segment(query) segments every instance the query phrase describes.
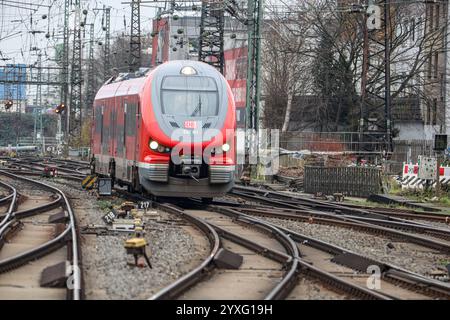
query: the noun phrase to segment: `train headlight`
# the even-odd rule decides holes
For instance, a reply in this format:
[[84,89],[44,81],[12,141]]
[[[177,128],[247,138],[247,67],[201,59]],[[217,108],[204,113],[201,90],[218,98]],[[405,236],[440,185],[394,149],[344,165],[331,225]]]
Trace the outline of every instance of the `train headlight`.
[[181,69],[180,73],[184,75],[196,75],[197,73],[197,72],[193,67],[189,66],[186,66]]
[[157,150],[159,146],[158,142],[154,141],[150,141],[149,145],[150,149],[155,150]]
[[226,143],[222,145],[222,149],[224,152],[228,152],[230,149],[230,145]]

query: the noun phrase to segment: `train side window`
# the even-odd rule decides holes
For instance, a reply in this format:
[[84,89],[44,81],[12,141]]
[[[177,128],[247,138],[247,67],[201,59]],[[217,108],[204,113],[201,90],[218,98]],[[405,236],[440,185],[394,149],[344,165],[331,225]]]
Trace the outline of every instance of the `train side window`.
[[[124,151],[124,146],[125,142],[124,135],[124,131],[126,111],[125,112],[126,107],[126,103],[123,103],[123,108],[119,108],[117,113],[116,116],[116,129],[117,151],[120,156],[122,156]],[[119,117],[123,119],[125,119],[121,121],[118,121]],[[122,118],[119,116],[123,114]]]
[[109,124],[107,120],[107,117],[105,117],[105,108],[103,108],[103,119],[102,124],[103,122],[102,131],[102,153],[106,153],[108,152],[109,138]]
[[101,106],[97,106],[95,109],[95,132],[96,134],[101,133],[102,121],[102,108]]
[[136,104],[132,103],[134,104],[129,104],[127,105],[126,122],[126,135],[129,136],[134,136],[136,133]]

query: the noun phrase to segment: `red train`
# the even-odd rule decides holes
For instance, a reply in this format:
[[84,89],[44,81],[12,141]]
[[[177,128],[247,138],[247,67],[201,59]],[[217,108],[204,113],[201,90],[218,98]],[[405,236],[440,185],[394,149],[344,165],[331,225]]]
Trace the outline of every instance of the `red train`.
[[131,74],[120,76],[107,82],[97,93],[94,104],[94,122],[92,132],[92,164],[93,172],[103,176],[108,176],[120,185],[127,185],[131,191],[146,191],[155,196],[180,197],[200,197],[206,200],[223,195],[231,189],[234,183],[236,152],[235,129],[236,131],[235,105],[231,90],[226,80],[217,70],[205,63],[194,61],[173,61],[162,64],[141,77],[131,78]]

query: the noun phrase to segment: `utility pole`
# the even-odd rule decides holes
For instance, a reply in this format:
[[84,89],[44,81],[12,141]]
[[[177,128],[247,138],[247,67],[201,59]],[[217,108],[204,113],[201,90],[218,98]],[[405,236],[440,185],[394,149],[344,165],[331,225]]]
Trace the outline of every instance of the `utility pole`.
[[141,44],[140,21],[140,0],[132,0],[131,5],[131,21],[130,44],[130,49],[129,68],[129,72],[134,72],[138,70],[141,65]]
[[105,23],[103,27],[103,28],[105,32],[105,37],[104,58],[104,81],[108,80],[111,76],[111,65],[110,58],[111,60],[110,51],[110,14],[111,8],[109,7],[105,8],[104,6],[105,18]]
[[[36,104],[38,104],[34,110],[34,131],[33,144],[37,143],[37,122],[39,122],[39,137],[41,141],[41,147],[44,148],[44,142],[43,144],[44,138],[43,128],[42,109],[42,83],[41,85],[42,79],[42,53],[39,51],[38,56],[37,64],[38,72],[37,79],[38,77],[38,83],[36,89]],[[44,151],[42,148],[42,154]]]
[[[69,62],[69,16],[70,6],[71,0],[64,0],[64,18],[63,41],[62,64],[62,80],[61,93],[60,95],[62,104],[63,102],[67,107],[69,86],[68,87],[69,77],[69,68],[68,70]],[[59,140],[61,137],[61,131],[65,132],[67,137],[69,128],[68,125],[68,120],[69,116],[67,111],[65,115],[58,118],[59,124],[59,129],[62,129],[58,132],[59,136]],[[63,122],[65,124],[63,127]]]
[[199,48],[199,60],[207,63],[215,67],[220,72],[223,74],[224,70],[224,11],[223,2],[219,2],[211,0],[206,1],[202,1]]
[[102,20],[102,28],[105,33],[104,49],[103,56],[103,77],[104,81],[108,80],[112,76],[111,71],[111,66],[110,37],[110,21],[111,7],[106,7],[104,4],[103,8],[94,8],[93,11],[103,11]]
[[82,113],[81,109],[82,97],[82,54],[81,31],[80,22],[81,24],[80,0],[75,0],[75,10],[74,29],[73,52],[71,79],[71,91],[68,117],[69,119],[67,125],[68,131],[72,137],[79,137],[81,133],[81,119]]
[[249,129],[258,130],[258,113],[260,98],[260,64],[261,56],[260,58],[261,46],[261,28],[263,12],[263,0],[248,0],[247,17],[248,43],[247,73],[246,104],[247,115],[246,120],[246,128]]
[[84,115],[85,119],[88,114],[90,113],[86,112],[92,107],[94,99],[95,92],[94,91],[94,77],[95,79],[94,70],[94,36],[95,38],[94,31],[94,23],[89,24],[90,28],[89,48],[88,61],[87,76],[87,80],[85,98],[85,105],[86,111]]
[[392,31],[390,15],[391,15],[391,0],[385,0],[384,17],[384,26],[385,66],[385,117],[386,135],[387,145],[386,152],[392,152],[392,141],[391,118],[391,75],[390,71],[391,55],[391,31]]
[[364,35],[363,61],[361,83],[361,98],[359,130],[361,151],[378,152],[383,150],[387,152],[392,151],[391,88],[390,64],[391,54],[391,34],[392,32],[390,14],[391,16],[391,4],[390,0],[368,0],[367,13],[368,17],[365,18]]
[[258,153],[259,147],[258,143],[259,121],[260,87],[261,42],[261,29],[263,18],[263,0],[248,0],[247,5],[247,21],[248,43],[247,72],[246,95],[246,153],[248,156],[244,165],[244,172],[249,171],[251,176],[258,177],[258,168],[259,160]]

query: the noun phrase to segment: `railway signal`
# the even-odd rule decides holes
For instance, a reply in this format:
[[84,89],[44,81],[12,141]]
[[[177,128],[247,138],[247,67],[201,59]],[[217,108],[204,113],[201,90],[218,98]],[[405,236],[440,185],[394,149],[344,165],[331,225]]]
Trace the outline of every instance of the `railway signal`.
[[5,109],[8,110],[13,106],[13,101],[10,99],[6,101],[5,105]]
[[64,103],[62,103],[56,107],[55,112],[55,113],[60,114],[61,114],[65,111],[66,107]]

